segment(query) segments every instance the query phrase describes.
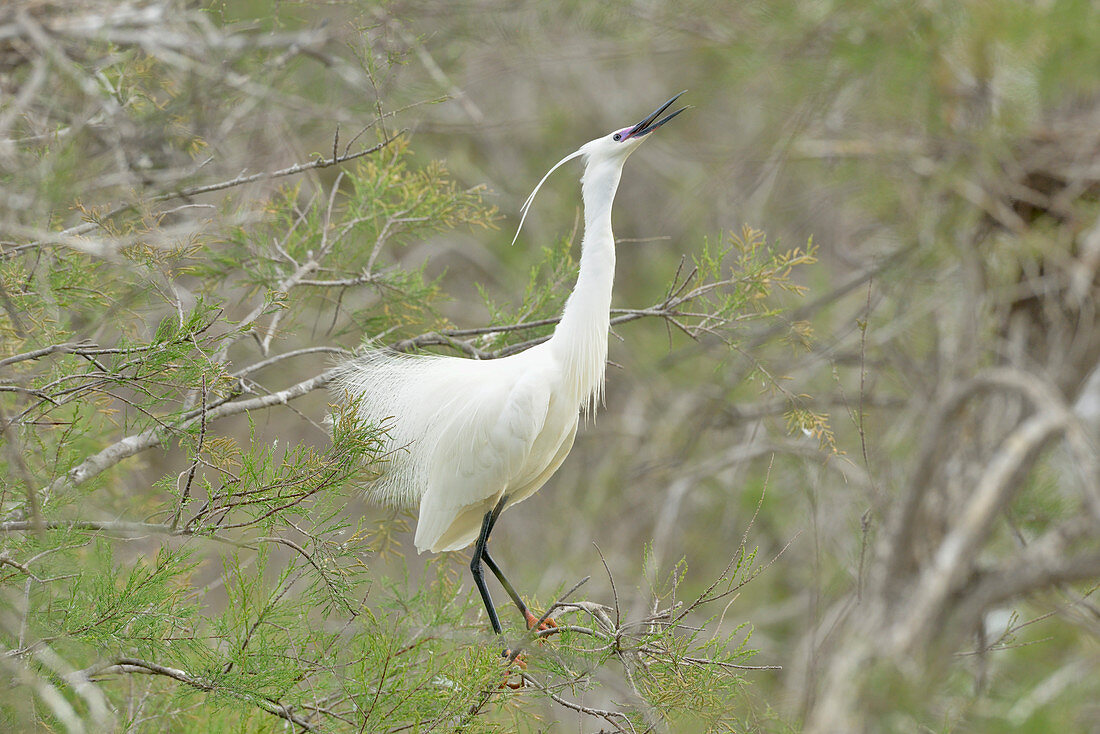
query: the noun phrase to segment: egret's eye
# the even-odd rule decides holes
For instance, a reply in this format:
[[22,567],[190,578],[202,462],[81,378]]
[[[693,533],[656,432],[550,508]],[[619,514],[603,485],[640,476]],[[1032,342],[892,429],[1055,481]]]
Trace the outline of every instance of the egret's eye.
[[621,139],[621,133],[617,133],[613,136],[613,140],[618,141],[622,140]]

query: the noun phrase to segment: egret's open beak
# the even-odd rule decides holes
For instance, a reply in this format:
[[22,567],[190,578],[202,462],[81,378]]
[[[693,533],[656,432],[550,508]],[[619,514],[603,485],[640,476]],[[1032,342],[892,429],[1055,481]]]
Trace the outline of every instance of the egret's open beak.
[[655,130],[689,107],[683,107],[656,122],[653,122],[680,97],[687,91],[686,90],[674,96],[651,114],[636,125],[625,135],[623,139],[639,138]]

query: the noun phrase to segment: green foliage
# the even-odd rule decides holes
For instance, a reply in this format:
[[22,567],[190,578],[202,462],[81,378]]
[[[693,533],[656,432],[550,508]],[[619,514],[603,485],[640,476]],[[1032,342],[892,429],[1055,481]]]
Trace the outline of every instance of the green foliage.
[[[150,2],[150,18],[107,17],[103,39],[70,34],[49,7],[31,3],[10,63],[28,93],[0,106],[7,139],[0,183],[12,196],[0,205],[5,233],[0,262],[0,665],[17,695],[0,697],[0,727],[6,730],[233,731],[543,731],[572,715],[620,731],[715,731],[782,724],[750,694],[750,628],[730,606],[760,568],[743,541],[709,589],[682,602],[686,565],[654,596],[648,615],[570,597],[552,609],[561,627],[539,640],[509,617],[507,639],[524,643],[526,659],[507,669],[465,578],[465,562],[448,556],[422,565],[404,556],[406,517],[364,517],[361,490],[383,461],[380,427],[358,424],[353,406],[329,404],[319,395],[333,375],[331,359],[348,357],[363,341],[496,358],[549,335],[577,271],[573,236],[532,257],[523,289],[481,290],[488,321],[467,329],[447,310],[448,280],[423,262],[408,262],[408,245],[495,226],[498,216],[481,186],[465,187],[438,161],[420,161],[380,105],[317,108],[329,94],[307,62],[321,59],[327,83],[347,78],[356,95],[378,83],[397,54],[315,35],[290,9],[267,13],[256,23],[290,35],[266,35],[228,25],[242,7],[195,8]],[[796,270],[814,263],[814,248],[781,250],[749,227],[701,250],[654,307],[615,311],[616,324],[647,317],[703,342],[718,339],[737,351],[749,325],[777,322],[788,297],[802,294]],[[372,120],[351,142],[326,148],[334,119]],[[787,394],[762,363],[752,373]],[[293,150],[322,150],[287,169]],[[788,329],[805,345],[813,334],[803,323]],[[291,146],[280,137],[287,128],[301,131]]]
[[776,291],[802,295],[806,289],[791,278],[795,267],[816,263],[816,249],[811,240],[805,249],[780,250],[768,243],[765,233],[745,225],[740,233],[730,233],[726,242],[716,250],[705,242],[702,253],[696,256],[695,264],[704,278],[719,279],[723,272],[723,267],[727,262],[739,288],[731,290],[710,289],[708,301],[716,312],[747,320],[763,315],[775,315],[779,310],[770,299]]
[[484,349],[499,349],[525,343],[530,339],[548,336],[552,332],[554,319],[562,310],[571,285],[576,277],[578,265],[572,254],[576,243],[570,238],[561,238],[554,247],[541,248],[541,257],[530,267],[521,300],[514,306],[496,303],[491,294],[479,285],[478,289],[489,315],[488,327],[505,327],[533,322],[545,322],[521,331],[513,330],[503,330],[487,333],[479,340],[479,346]]

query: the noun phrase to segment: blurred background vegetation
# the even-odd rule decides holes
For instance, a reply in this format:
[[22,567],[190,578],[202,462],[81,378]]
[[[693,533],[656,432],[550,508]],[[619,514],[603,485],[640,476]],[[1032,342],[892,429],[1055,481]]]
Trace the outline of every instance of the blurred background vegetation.
[[[0,420],[4,424],[0,505],[0,721],[13,730],[448,731],[1099,731],[1100,489],[1097,281],[1100,254],[1100,11],[1093,2],[432,2],[16,2],[0,9]],[[520,204],[548,167],[587,140],[631,123],[681,88],[693,106],[630,158],[614,210],[619,247],[615,308],[660,305],[676,275],[733,246],[707,277],[734,281],[710,310],[737,305],[747,317],[693,339],[657,316],[618,324],[612,341],[605,408],[580,433],[570,458],[542,491],[507,515],[494,534],[495,555],[541,609],[589,575],[565,618],[619,640],[623,649],[579,631],[531,648],[528,690],[499,689],[500,668],[459,554],[429,560],[411,555],[411,516],[367,505],[358,492],[376,447],[369,427],[321,425],[332,399],[323,388],[331,363],[369,338],[409,347],[491,352],[545,333],[454,335],[447,332],[554,316],[573,281],[579,201],[573,166],[545,185],[517,245],[509,248]],[[766,267],[811,240],[815,257],[790,271]],[[747,263],[736,257],[760,230],[769,242]],[[619,616],[647,622],[627,635]]]

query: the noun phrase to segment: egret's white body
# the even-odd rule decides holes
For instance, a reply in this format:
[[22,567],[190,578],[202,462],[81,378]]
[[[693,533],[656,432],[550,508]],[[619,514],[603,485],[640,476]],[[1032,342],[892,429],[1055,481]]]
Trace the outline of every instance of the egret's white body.
[[562,463],[573,443],[581,412],[593,409],[601,397],[604,380],[615,257],[611,210],[624,160],[638,143],[614,144],[607,135],[581,148],[588,160],[582,183],[585,223],[578,280],[551,339],[520,353],[495,360],[477,360],[446,356],[410,356],[375,350],[351,363],[338,382],[337,388],[358,399],[362,418],[387,428],[390,464],[371,491],[391,504],[420,506],[415,542],[417,550],[438,552],[462,549],[476,539],[484,516],[506,494],[506,508],[527,498],[541,487]]
[[[573,444],[581,414],[593,411],[602,398],[616,254],[610,216],[624,162],[645,136],[682,110],[653,123],[675,98],[637,125],[593,140],[555,165],[551,172],[574,156],[586,159],[582,183],[584,230],[578,278],[551,339],[516,355],[486,361],[444,356],[409,356],[376,349],[350,362],[335,383],[335,390],[356,400],[362,419],[386,428],[389,452],[387,468],[370,490],[378,498],[393,504],[420,507],[414,543],[419,551],[458,551],[481,538],[472,566],[495,628],[500,631],[480,574],[481,554],[505,584],[483,545],[499,511],[530,497],[559,468]],[[524,217],[533,199],[548,172],[524,206]],[[522,612],[527,611],[513,590],[506,585]]]
[[537,491],[565,459],[577,430],[579,398],[566,386],[565,371],[547,342],[519,354],[497,360],[479,361],[448,357],[404,357],[378,352],[355,364],[367,369],[346,375],[341,382],[350,395],[361,395],[362,416],[387,428],[390,463],[371,489],[379,498],[396,505],[421,506],[414,543],[419,551],[439,552],[464,548],[476,539],[483,518],[507,492],[509,506]]

